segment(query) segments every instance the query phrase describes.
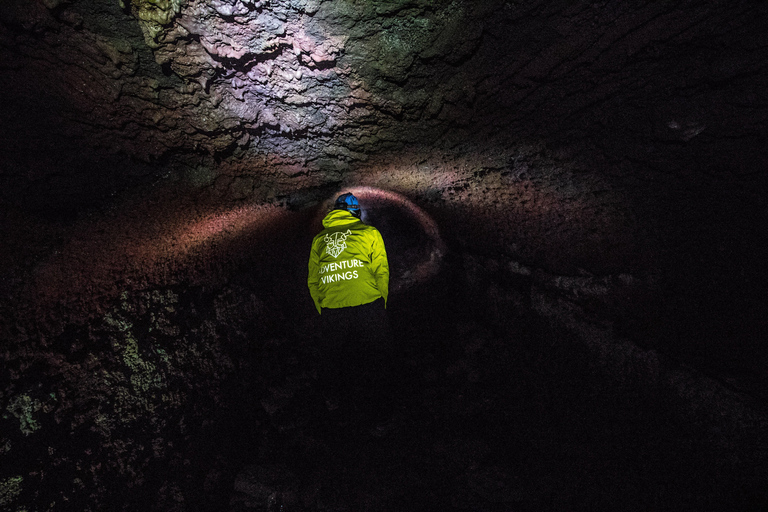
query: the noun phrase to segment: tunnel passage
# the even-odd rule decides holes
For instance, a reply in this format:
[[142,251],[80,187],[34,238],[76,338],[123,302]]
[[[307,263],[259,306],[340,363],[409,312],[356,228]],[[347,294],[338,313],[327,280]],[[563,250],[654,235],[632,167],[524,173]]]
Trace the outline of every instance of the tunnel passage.
[[[556,510],[587,508],[696,510],[706,505],[748,505],[761,498],[764,463],[759,450],[760,414],[725,386],[626,341],[578,315],[565,298],[577,288],[583,294],[611,283],[598,278],[549,275],[499,253],[471,251],[491,245],[483,230],[467,230],[469,238],[460,238],[459,220],[472,218],[465,210],[416,199],[381,187],[349,188],[361,196],[368,222],[381,228],[393,263],[393,290],[388,310],[404,391],[396,423],[382,434],[361,420],[339,421],[316,388],[323,343],[315,328],[317,317],[305,285],[309,244],[331,197],[300,209],[270,204],[191,210],[183,199],[161,201],[156,212],[145,196],[147,217],[131,202],[109,222],[118,231],[102,235],[116,247],[102,246],[96,274],[74,265],[54,272],[52,265],[72,265],[69,255],[81,253],[81,243],[105,227],[88,219],[59,255],[37,270],[44,276],[65,274],[71,286],[57,288],[72,309],[57,314],[57,323],[35,321],[24,307],[16,306],[10,347],[3,369],[11,400],[2,421],[10,448],[34,455],[12,469],[26,476],[17,497],[23,503],[47,503],[62,499],[83,509],[167,510],[192,505],[198,510],[243,510],[396,509],[484,510],[517,507]],[[149,243],[163,252],[133,250],[125,261],[124,240]],[[171,237],[159,241],[151,227],[163,211]],[[416,280],[407,271],[433,259],[439,245],[440,259]],[[88,280],[108,269],[123,277],[117,287],[107,279]],[[82,294],[88,282],[92,300],[77,303],[65,293]],[[30,308],[42,297],[31,289]],[[455,183],[441,190],[449,197]],[[495,243],[504,232],[493,230]]]
[[[445,245],[435,221],[421,208],[402,194],[369,186],[354,186],[347,189],[359,198],[363,207],[362,218],[363,222],[376,226],[385,238],[392,277],[391,290],[396,293],[427,280],[439,271],[442,258],[445,251]],[[321,211],[327,210],[330,206],[326,202]]]
[[[0,509],[214,510],[430,510],[696,510],[716,508],[764,510],[766,373],[766,150],[766,3],[750,0],[597,2],[478,0],[147,0],[6,0],[0,10],[0,502]],[[336,424],[314,389],[321,345],[306,292],[306,254],[323,206],[342,186],[378,188],[406,201],[383,201],[369,216],[390,238],[397,290],[389,309],[408,387],[404,413],[391,432],[377,437],[359,422]],[[418,211],[434,221],[444,248],[423,232]]]

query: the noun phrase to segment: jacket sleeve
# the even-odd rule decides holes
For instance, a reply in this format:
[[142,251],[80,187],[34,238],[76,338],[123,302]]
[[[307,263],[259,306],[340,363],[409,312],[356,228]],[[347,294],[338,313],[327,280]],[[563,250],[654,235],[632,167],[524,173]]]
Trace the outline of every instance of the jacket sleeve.
[[388,297],[389,273],[389,266],[385,246],[379,230],[373,230],[373,238],[371,258],[371,267],[376,283],[378,289],[385,301],[385,309]]
[[319,294],[319,280],[318,276],[319,264],[319,255],[316,249],[314,240],[312,246],[310,253],[308,268],[308,285],[311,297],[319,314],[321,314],[321,308]]

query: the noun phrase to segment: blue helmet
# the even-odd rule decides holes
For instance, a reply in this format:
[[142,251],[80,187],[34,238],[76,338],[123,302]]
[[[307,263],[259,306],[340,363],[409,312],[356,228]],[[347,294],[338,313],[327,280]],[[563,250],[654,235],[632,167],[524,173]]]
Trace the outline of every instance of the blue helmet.
[[335,201],[334,209],[340,209],[349,211],[353,215],[359,219],[361,215],[361,211],[358,200],[353,194],[349,193],[345,193],[337,198],[336,203]]

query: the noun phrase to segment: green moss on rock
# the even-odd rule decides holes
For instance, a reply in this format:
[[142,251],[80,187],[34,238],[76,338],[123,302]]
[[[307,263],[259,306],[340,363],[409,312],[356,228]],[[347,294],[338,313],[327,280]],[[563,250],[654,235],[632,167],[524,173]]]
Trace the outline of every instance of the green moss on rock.
[[24,478],[20,476],[16,476],[0,481],[0,507],[3,510],[12,510],[11,507],[17,497],[21,494],[22,490],[21,484]]
[[20,430],[25,436],[37,431],[40,427],[33,415],[43,408],[43,404],[38,399],[33,399],[24,393],[15,397],[9,404],[6,409],[9,412],[19,420],[20,424]]
[[169,23],[179,14],[183,0],[131,0],[132,13],[138,18],[148,46],[154,48],[158,46],[157,41],[158,37]]

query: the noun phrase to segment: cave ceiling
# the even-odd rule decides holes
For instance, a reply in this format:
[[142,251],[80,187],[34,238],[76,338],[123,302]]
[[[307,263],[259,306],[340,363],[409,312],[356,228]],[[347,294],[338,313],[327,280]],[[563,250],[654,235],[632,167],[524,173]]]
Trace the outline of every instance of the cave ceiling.
[[[276,0],[14,0],[5,3],[0,16],[0,55],[4,151],[18,167],[36,167],[30,174],[47,173],[25,155],[49,161],[51,170],[62,167],[87,174],[124,154],[140,162],[168,164],[171,160],[233,162],[243,173],[279,169],[288,174],[352,168],[378,154],[417,147],[456,147],[467,142],[510,147],[523,141],[563,148],[605,167],[631,165],[674,172],[693,167],[709,172],[751,173],[766,150],[757,145],[767,117],[764,97],[766,40],[759,26],[760,2],[585,2],[417,0],[370,1]],[[124,169],[111,173],[112,180],[125,181],[124,173],[142,173]]]

